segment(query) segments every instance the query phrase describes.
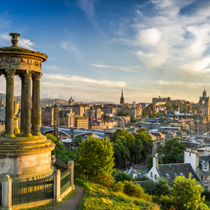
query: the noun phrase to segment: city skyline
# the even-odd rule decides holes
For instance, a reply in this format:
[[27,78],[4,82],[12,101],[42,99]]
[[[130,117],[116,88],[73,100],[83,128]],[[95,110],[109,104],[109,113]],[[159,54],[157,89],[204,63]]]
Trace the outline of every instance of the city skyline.
[[[58,98],[68,100],[71,94],[76,101],[107,101],[119,103],[121,90],[123,89],[126,103],[139,102],[151,102],[152,97],[170,97],[174,99],[186,99],[197,103],[205,85],[208,96],[210,89],[209,81],[210,61],[210,26],[209,22],[210,16],[210,1],[156,1],[152,0],[148,1],[96,1],[78,0],[76,1],[28,1],[24,3],[16,1],[2,1],[0,12],[0,47],[11,46],[9,32],[17,32],[21,34],[18,45],[25,48],[37,50],[48,55],[48,60],[42,65],[43,73],[41,91],[41,98]],[[15,77],[15,95],[20,95],[20,79]],[[0,76],[0,92],[5,92],[5,78]]]

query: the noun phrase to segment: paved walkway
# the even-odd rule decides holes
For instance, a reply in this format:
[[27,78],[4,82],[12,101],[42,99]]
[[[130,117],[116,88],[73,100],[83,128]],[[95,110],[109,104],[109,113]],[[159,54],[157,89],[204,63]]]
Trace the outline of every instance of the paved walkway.
[[75,194],[68,200],[63,203],[59,204],[47,209],[48,210],[77,210],[78,208],[79,203],[81,200],[83,196],[84,192],[84,188],[80,187],[76,185],[75,184],[76,190],[76,194]]

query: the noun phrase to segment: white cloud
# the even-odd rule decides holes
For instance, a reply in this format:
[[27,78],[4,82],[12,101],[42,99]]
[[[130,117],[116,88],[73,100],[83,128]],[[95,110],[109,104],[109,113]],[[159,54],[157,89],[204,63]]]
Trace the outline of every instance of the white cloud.
[[90,16],[93,16],[94,14],[94,0],[89,1],[91,0],[83,0],[81,1],[76,1],[78,5],[84,12]]
[[65,81],[66,82],[70,82],[85,83],[95,85],[111,87],[120,87],[118,88],[126,87],[126,82],[122,81],[117,81],[99,80],[93,79],[84,77],[68,75],[58,74],[44,74],[44,78],[50,81],[54,81],[56,80],[59,84],[59,81],[62,81],[64,86]]
[[75,54],[80,57],[81,55],[80,51],[78,50],[76,46],[67,41],[61,41],[61,45],[60,46],[64,49],[70,52]]
[[179,66],[180,69],[186,71],[200,72],[201,71],[206,70],[206,66],[207,68],[210,63],[210,56],[190,63],[189,63]]
[[158,84],[163,85],[169,85],[170,83],[166,81],[160,80],[158,83]]
[[33,50],[32,46],[34,46],[34,43],[32,42],[28,39],[23,38],[19,38],[18,44],[20,47],[27,48],[31,50]]
[[137,72],[138,69],[141,69],[141,67],[137,66],[110,66],[99,64],[89,64],[92,66],[100,68],[105,68],[116,69],[127,72]]
[[157,67],[161,65],[167,60],[168,56],[166,53],[166,55],[162,54],[152,53],[147,54],[141,51],[140,51],[136,54],[139,55],[139,58],[142,63],[147,66],[151,68],[153,68]]
[[150,29],[143,30],[138,33],[137,35],[137,39],[141,45],[146,46],[144,47],[153,46],[159,43],[161,39],[162,34],[158,29],[154,28],[150,28]]

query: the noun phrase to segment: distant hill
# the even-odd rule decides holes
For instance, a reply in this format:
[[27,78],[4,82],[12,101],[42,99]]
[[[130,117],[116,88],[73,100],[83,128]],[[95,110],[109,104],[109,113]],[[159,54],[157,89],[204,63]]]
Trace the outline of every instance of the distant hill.
[[[58,104],[65,104],[69,103],[65,100],[61,99],[56,99],[44,98],[40,98],[40,104],[41,106],[45,106],[46,104],[51,105],[52,105],[56,102]],[[2,93],[0,93],[0,98],[2,95],[4,103],[6,103],[6,95]],[[17,102],[18,100],[20,104],[21,102],[21,97],[19,96],[14,96],[14,98]]]
[[[43,106],[48,105],[52,105],[56,102],[57,104],[61,104],[66,105],[68,104],[68,101],[63,99],[58,99],[44,98],[40,98],[40,105]],[[102,105],[107,104],[115,104],[112,102],[105,102],[97,101],[93,101],[91,102],[85,102],[83,103],[94,104],[98,104]],[[20,104],[21,102],[21,97],[19,96],[14,96],[14,98],[17,102],[18,100]],[[0,98],[2,94],[3,98],[4,103],[6,103],[6,95],[2,93],[0,93]],[[80,102],[75,102],[75,104],[82,103]]]

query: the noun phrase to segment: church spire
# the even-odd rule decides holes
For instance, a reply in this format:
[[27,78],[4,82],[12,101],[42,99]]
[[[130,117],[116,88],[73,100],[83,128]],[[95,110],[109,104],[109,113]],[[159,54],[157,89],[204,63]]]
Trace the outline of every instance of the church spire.
[[124,103],[123,90],[122,91],[120,100],[120,104],[124,104]]

